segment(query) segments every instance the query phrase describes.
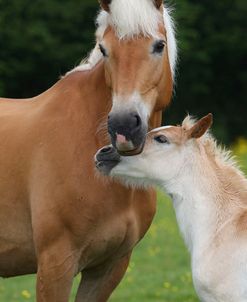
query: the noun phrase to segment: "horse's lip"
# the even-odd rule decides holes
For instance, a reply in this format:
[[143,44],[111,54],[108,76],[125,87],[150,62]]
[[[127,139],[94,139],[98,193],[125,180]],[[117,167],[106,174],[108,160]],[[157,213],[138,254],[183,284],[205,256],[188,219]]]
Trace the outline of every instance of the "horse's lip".
[[118,150],[116,151],[120,154],[118,155],[125,156],[134,156],[139,154],[142,153],[144,146],[144,142],[143,144],[136,148],[132,150],[126,151],[122,151]]

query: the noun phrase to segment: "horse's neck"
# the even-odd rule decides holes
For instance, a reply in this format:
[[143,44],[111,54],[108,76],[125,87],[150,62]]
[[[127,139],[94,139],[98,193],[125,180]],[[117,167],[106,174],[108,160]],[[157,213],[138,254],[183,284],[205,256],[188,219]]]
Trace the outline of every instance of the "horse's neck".
[[[38,97],[40,106],[45,110],[45,115],[53,116],[53,120],[61,120],[61,117],[68,119],[68,122],[78,128],[83,129],[86,127],[95,133],[103,122],[106,124],[108,113],[111,107],[111,93],[105,82],[105,75],[103,62],[99,62],[92,70],[71,73],[59,81],[50,89]],[[103,144],[104,140],[100,143]]]
[[227,194],[224,195],[224,189],[219,178],[219,171],[215,171],[214,166],[206,162],[200,164],[205,166],[203,167],[195,162],[193,166],[197,166],[193,171],[184,169],[184,172],[177,178],[175,182],[167,184],[165,186],[166,191],[172,196],[174,208],[176,213],[178,224],[187,246],[192,254],[196,255],[202,253],[213,243],[217,236],[217,233],[221,231],[224,227],[224,223],[228,222],[231,215],[232,208],[229,200],[224,200],[232,198]]
[[101,61],[94,67],[90,70],[72,73],[67,76],[63,79],[65,83],[64,82],[65,89],[63,86],[62,90],[71,91],[74,100],[77,95],[81,98],[79,101],[80,104],[86,104],[88,109],[91,105],[95,112],[104,110],[105,111],[110,110],[110,108],[105,108],[111,106],[111,98],[110,91],[106,84],[105,80],[105,76],[104,63]]

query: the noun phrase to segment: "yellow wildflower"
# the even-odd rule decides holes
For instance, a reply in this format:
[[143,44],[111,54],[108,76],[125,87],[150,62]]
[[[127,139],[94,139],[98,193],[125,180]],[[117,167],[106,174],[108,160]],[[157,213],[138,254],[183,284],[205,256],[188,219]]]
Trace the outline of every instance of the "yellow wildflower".
[[31,293],[27,290],[23,290],[21,293],[24,298],[29,299],[31,298]]

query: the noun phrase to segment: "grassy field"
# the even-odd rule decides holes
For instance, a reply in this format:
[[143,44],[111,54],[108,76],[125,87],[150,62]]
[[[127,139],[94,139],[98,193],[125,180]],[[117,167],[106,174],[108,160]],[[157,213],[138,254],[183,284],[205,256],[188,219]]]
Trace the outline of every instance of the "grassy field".
[[[194,302],[199,301],[197,298],[193,288],[190,270],[190,262],[188,253],[179,234],[170,200],[159,192],[157,215],[148,233],[140,244],[136,248],[130,264],[129,268],[123,281],[117,289],[110,300],[112,302],[160,302]],[[0,279],[0,302],[12,302],[35,301],[35,276],[26,276],[6,280]],[[246,173],[247,171],[247,155],[240,156],[240,163]],[[71,302],[73,300],[79,279],[75,279]]]

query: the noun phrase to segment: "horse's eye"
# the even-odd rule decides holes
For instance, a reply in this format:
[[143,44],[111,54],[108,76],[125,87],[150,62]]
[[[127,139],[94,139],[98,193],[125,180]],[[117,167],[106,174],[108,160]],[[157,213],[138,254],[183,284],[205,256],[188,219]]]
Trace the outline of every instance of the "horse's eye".
[[155,44],[153,46],[153,53],[156,54],[161,54],[163,52],[165,45],[165,41],[163,40],[162,40],[155,42]]
[[99,48],[103,56],[106,57],[107,56],[106,49],[100,44],[99,43]]
[[161,135],[154,137],[154,140],[158,142],[159,143],[166,144],[164,143],[169,144],[169,142],[166,136],[162,135]]

